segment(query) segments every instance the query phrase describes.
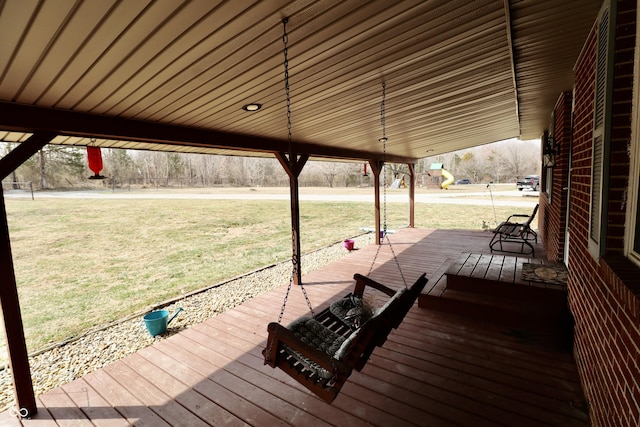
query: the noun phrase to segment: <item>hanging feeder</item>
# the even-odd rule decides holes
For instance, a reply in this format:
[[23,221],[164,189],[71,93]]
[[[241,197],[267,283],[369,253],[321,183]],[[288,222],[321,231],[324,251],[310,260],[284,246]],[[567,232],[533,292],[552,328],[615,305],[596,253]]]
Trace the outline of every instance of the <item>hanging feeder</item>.
[[105,176],[99,174],[103,168],[103,165],[100,147],[92,146],[87,146],[87,151],[88,163],[89,169],[95,174],[88,179],[105,179]]

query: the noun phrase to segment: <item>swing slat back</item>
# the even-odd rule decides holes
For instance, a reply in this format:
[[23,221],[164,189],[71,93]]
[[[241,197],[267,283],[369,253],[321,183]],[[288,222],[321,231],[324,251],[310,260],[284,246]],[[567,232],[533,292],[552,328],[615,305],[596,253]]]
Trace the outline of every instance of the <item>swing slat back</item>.
[[[427,282],[426,274],[422,275],[411,288],[396,291],[357,273],[354,277],[356,282],[353,294],[348,294],[345,299],[352,295],[362,297],[367,286],[374,288],[391,297],[386,304],[361,326],[354,330],[328,308],[318,313],[314,319],[302,318],[292,323],[288,329],[275,321],[268,325],[269,334],[266,347],[263,352],[265,363],[274,368],[279,368],[304,386],[329,403],[333,401],[350,375],[353,369],[362,370],[376,346],[382,346],[393,328],[397,328]],[[300,332],[298,324],[305,330],[311,329],[317,334],[311,337]]]

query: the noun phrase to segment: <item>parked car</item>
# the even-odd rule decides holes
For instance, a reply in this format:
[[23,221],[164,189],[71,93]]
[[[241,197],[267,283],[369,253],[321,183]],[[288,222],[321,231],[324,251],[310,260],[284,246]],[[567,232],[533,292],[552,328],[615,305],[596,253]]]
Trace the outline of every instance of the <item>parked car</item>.
[[470,179],[459,179],[454,182],[454,185],[462,185],[471,184],[471,183]]
[[521,191],[526,188],[536,191],[540,190],[539,189],[539,175],[528,175],[521,179],[518,179],[516,184],[519,191]]

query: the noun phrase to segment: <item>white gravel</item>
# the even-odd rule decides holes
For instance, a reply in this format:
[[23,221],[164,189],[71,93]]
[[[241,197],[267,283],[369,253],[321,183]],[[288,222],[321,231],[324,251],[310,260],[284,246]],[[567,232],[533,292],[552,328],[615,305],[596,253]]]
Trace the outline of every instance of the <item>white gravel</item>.
[[[288,261],[256,271],[157,307],[169,310],[172,315],[179,306],[185,309],[170,323],[170,329],[164,336],[150,337],[142,320],[143,312],[114,323],[90,331],[72,340],[56,344],[44,351],[31,355],[29,359],[35,394],[39,395],[51,389],[72,381],[167,337],[171,334],[195,324],[200,323],[213,316],[285,283],[291,275],[291,263]],[[303,256],[301,264],[304,274],[319,268],[344,256],[348,253],[341,242]],[[2,369],[0,373],[0,411],[7,410],[15,405],[11,375],[9,369]],[[357,249],[373,243],[373,234],[369,233],[353,238]]]

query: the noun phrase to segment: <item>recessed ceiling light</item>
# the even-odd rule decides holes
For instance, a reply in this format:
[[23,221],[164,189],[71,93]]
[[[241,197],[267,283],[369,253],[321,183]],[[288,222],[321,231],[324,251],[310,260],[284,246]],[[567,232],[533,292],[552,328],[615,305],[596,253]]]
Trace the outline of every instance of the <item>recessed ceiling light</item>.
[[254,112],[259,110],[262,108],[262,104],[256,103],[251,103],[243,106],[242,109],[249,112]]
[[380,138],[379,141],[381,143],[386,143],[388,140],[388,138],[384,137],[382,138]]

